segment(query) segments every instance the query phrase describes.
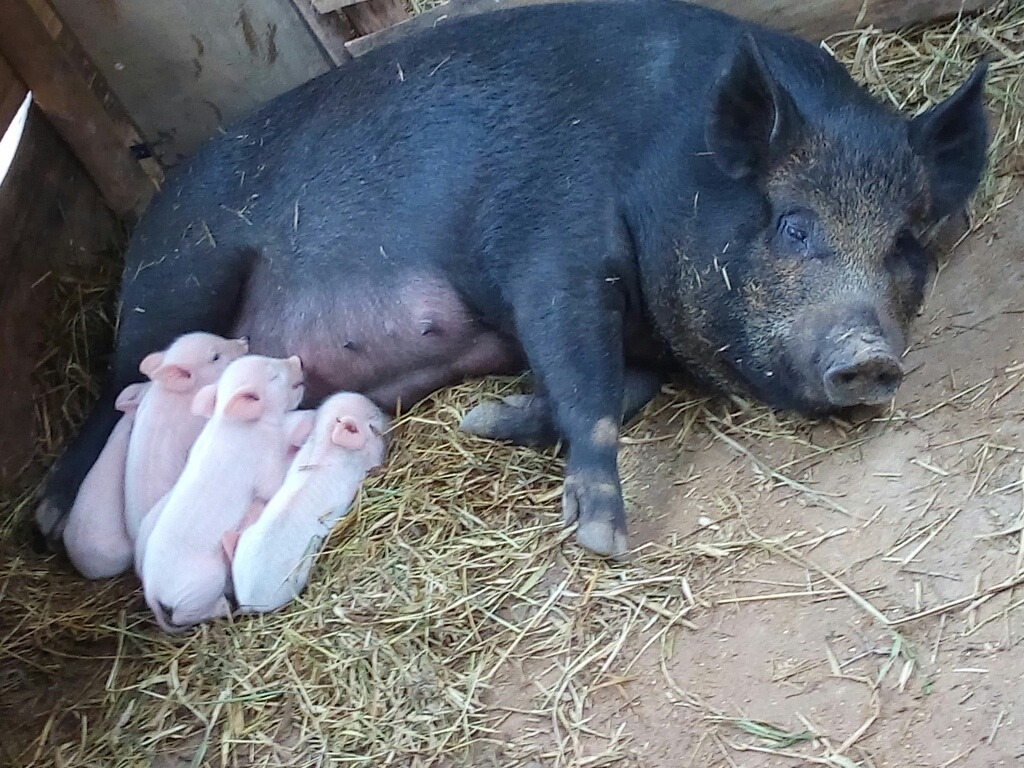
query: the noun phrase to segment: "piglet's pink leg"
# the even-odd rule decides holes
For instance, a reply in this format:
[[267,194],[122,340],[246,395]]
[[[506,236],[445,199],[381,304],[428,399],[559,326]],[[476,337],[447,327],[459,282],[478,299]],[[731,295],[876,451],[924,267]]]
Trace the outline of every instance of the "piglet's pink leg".
[[246,513],[236,528],[225,532],[222,536],[221,543],[224,554],[228,563],[232,562],[239,538],[246,529],[256,522],[266,506],[266,502],[260,499],[254,499]]

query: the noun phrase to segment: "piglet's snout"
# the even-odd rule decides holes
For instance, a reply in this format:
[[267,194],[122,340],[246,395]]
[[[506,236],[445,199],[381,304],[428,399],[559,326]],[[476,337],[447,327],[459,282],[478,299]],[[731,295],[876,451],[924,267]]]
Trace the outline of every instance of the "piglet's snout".
[[860,405],[882,405],[893,398],[904,377],[904,371],[899,359],[885,339],[875,334],[851,334],[840,344],[823,375],[823,383],[827,398],[832,405],[839,407],[848,407]]

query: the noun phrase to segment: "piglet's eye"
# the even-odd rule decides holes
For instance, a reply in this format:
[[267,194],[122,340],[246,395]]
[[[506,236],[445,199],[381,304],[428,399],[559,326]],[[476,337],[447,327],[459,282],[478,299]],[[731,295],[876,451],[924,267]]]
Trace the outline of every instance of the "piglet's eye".
[[217,362],[220,358],[221,357],[220,353],[215,353],[212,360],[214,361],[212,362]]

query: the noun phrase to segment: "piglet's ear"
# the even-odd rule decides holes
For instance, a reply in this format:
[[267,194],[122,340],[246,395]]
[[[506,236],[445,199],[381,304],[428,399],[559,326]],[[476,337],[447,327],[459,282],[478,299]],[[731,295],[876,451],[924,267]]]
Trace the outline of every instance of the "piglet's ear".
[[164,352],[155,352],[146,356],[141,362],[139,366],[139,371],[151,379],[153,374],[162,364],[164,357]]
[[146,384],[138,383],[126,386],[118,396],[115,403],[115,408],[124,413],[128,413],[137,409],[146,390]]
[[226,417],[242,421],[256,421],[264,414],[265,404],[260,394],[255,388],[247,387],[235,391],[228,399],[224,405],[223,412]]
[[706,142],[718,165],[729,177],[737,179],[762,173],[791,150],[798,140],[802,120],[790,96],[777,82],[767,67],[757,44],[749,33],[744,33],[731,60],[713,88],[705,129]]
[[203,387],[199,390],[193,399],[191,409],[193,414],[208,419],[212,418],[215,409],[216,401],[216,384],[211,384]]
[[911,145],[925,163],[932,200],[931,217],[937,220],[962,208],[979,183],[986,164],[987,137],[986,120],[983,103],[983,89],[988,65],[987,61],[981,61],[964,84],[948,98],[910,121],[909,134]]
[[191,371],[181,365],[168,363],[159,366],[150,375],[153,381],[170,391],[181,393],[189,391],[193,385],[193,379]]
[[367,439],[366,435],[355,418],[348,416],[339,419],[332,432],[332,442],[341,447],[346,449],[355,451],[360,450],[366,445]]
[[289,422],[289,442],[292,447],[301,447],[307,440],[312,430],[315,420],[315,411],[309,410],[305,410],[292,413]]

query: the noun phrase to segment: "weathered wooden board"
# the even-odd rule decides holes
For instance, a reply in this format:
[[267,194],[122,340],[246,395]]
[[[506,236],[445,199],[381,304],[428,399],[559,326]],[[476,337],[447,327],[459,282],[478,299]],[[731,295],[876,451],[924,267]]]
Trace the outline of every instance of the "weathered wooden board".
[[345,48],[345,43],[355,38],[357,34],[348,20],[343,14],[331,13],[321,13],[315,6],[316,0],[291,0],[294,6],[312,33],[335,65],[339,65],[353,57]]
[[4,134],[18,110],[27,92],[26,87],[16,75],[4,59],[0,57],[0,137]]
[[367,0],[357,4],[348,6],[342,9],[342,14],[349,20],[358,35],[367,35],[382,31],[408,20],[411,16],[403,0]]
[[233,119],[330,68],[333,63],[304,22],[292,0],[53,0],[54,4],[164,164],[172,164]]
[[318,13],[325,14],[365,1],[366,0],[312,0],[312,3]]
[[33,374],[43,354],[42,335],[43,320],[55,309],[54,283],[69,265],[90,265],[102,258],[110,258],[110,249],[117,245],[119,226],[93,182],[39,108],[31,106],[23,135],[9,172],[0,187],[0,381],[0,473],[16,471],[34,452],[36,440],[33,401]]
[[20,80],[33,92],[33,98],[91,175],[110,206],[120,215],[136,212],[146,205],[155,188],[133,157],[111,118],[82,75],[56,43],[55,36],[59,31],[60,22],[44,4],[22,0],[4,0],[0,5],[0,53]]
[[[831,34],[860,25],[872,24],[879,28],[890,29],[918,22],[955,15],[961,8],[970,11],[993,5],[995,0],[705,0],[700,3],[752,21],[795,33],[812,40],[819,40]],[[474,15],[498,8],[572,0],[453,0],[396,26],[351,41],[345,45],[354,57],[418,29],[429,27],[460,16]]]

